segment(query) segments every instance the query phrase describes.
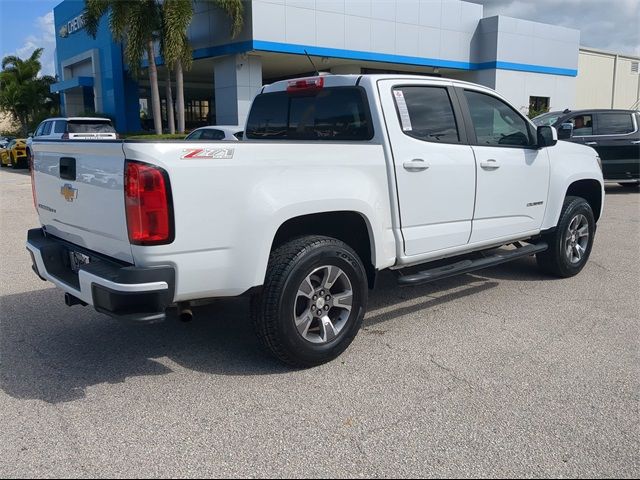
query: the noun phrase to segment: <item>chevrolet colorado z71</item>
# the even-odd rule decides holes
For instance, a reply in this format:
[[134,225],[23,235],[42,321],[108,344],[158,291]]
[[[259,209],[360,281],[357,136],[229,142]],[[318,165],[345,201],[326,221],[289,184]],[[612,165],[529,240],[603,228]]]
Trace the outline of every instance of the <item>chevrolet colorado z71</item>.
[[[27,248],[32,255],[34,272],[64,290],[67,305],[88,304],[107,315],[143,321],[162,320],[168,307],[175,305],[186,318],[194,301],[250,294],[256,331],[263,344],[280,360],[298,366],[312,366],[334,359],[348,347],[362,325],[369,291],[381,269],[396,269],[400,285],[416,285],[534,254],[541,269],[563,278],[578,274],[589,258],[604,200],[603,177],[596,152],[588,147],[558,140],[553,126],[536,127],[490,88],[453,80],[399,75],[310,77],[263,86],[251,105],[243,142],[88,140],[33,140],[32,178],[34,202],[43,228],[29,230]],[[423,270],[406,274],[404,268],[424,265]]]

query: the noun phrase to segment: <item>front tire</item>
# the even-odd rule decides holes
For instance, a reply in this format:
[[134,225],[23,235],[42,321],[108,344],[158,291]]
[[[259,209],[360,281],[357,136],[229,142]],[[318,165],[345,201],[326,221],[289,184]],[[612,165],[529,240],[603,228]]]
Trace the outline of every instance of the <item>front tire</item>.
[[269,352],[283,362],[296,367],[312,367],[331,361],[340,355],[351,343],[361,327],[366,307],[368,292],[366,272],[361,260],[351,247],[336,239],[320,236],[305,236],[286,243],[271,253],[265,281],[262,292],[252,298],[252,315],[257,336]]
[[564,278],[576,275],[584,268],[590,255],[595,235],[596,225],[594,214],[588,202],[581,197],[567,196],[564,202],[559,221],[557,227],[554,232],[542,238],[550,245],[547,250],[536,255],[537,263],[542,270],[550,274]]

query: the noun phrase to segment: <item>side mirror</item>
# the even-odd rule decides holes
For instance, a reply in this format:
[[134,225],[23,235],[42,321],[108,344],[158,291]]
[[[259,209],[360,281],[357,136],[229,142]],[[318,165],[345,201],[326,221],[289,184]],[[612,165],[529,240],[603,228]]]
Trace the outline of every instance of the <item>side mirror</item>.
[[28,138],[29,136],[30,138],[34,136],[34,133],[33,132],[29,132],[28,134]]
[[558,138],[561,139],[568,139],[572,137],[574,127],[572,123],[562,123],[558,132]]
[[557,144],[558,138],[558,131],[552,126],[540,126],[537,128],[537,132],[538,148],[551,147]]

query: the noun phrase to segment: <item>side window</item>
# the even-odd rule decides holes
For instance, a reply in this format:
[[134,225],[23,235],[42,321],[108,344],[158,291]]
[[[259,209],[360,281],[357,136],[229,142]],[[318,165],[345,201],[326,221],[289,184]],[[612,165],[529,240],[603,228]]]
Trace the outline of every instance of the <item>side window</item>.
[[465,90],[464,92],[469,108],[478,143],[480,145],[503,146],[519,146],[523,147],[535,145],[535,137],[529,125],[520,114],[500,99],[480,92]]
[[47,122],[42,122],[38,127],[34,135],[34,137],[38,137],[38,136],[42,135],[42,132],[46,123]]
[[66,126],[66,122],[64,121],[59,120],[55,122],[53,130],[53,133],[57,134],[61,134],[65,133]]
[[588,114],[581,114],[583,115],[578,115],[568,120],[568,123],[572,123],[574,127],[573,136],[589,136],[593,135],[593,119],[592,115]]
[[223,131],[215,129],[206,129],[201,131],[201,134],[200,139],[203,140],[213,140],[215,141],[224,139],[225,135]]
[[598,120],[597,135],[623,135],[635,132],[635,128],[631,114],[627,113],[598,113]]
[[199,140],[201,137],[203,130],[196,130],[188,135],[186,138],[186,140]]
[[52,125],[53,122],[47,121],[49,122],[45,122],[41,135],[45,136],[50,134]]
[[447,89],[442,87],[410,86],[396,87],[393,92],[402,129],[406,135],[423,141],[449,143],[459,143],[460,139],[452,105]]

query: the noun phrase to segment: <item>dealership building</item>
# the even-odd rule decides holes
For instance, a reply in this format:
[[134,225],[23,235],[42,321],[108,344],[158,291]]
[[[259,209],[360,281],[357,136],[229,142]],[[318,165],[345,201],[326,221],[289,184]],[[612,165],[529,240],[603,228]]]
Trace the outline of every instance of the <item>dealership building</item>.
[[[254,95],[261,86],[281,79],[314,74],[314,68],[304,52],[308,53],[319,71],[337,74],[393,73],[431,75],[466,80],[494,88],[525,113],[531,108],[565,109],[575,107],[580,53],[580,31],[568,28],[501,16],[484,17],[482,5],[458,0],[253,0],[245,2],[244,28],[238,36],[231,38],[229,19],[210,2],[194,1],[194,16],[188,34],[193,50],[193,68],[184,74],[187,127],[209,124],[243,124]],[[123,64],[123,47],[112,40],[106,17],[102,19],[95,40],[87,34],[82,17],[85,0],[65,0],[54,9],[57,36],[56,67],[59,80],[51,89],[60,93],[63,113],[70,116],[89,111],[110,114],[120,132],[135,132],[148,125],[151,113],[149,81],[145,74],[134,81]],[[160,87],[164,116],[166,111],[165,85],[166,71],[158,55]]]

